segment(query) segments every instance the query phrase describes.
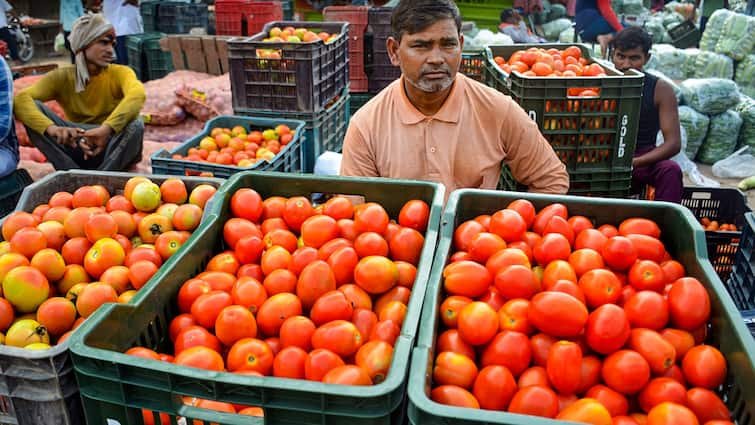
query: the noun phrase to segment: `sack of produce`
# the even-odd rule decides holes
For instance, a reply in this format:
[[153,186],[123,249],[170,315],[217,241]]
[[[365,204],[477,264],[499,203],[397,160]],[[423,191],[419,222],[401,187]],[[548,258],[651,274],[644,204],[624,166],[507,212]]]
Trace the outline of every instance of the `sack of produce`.
[[735,109],[739,114],[742,121],[742,125],[739,136],[738,147],[746,145],[752,147],[755,153],[755,100],[746,96],[742,96],[742,101],[737,105]]
[[667,33],[666,28],[663,23],[663,19],[661,16],[653,15],[646,21],[644,29],[651,35],[652,40],[654,44],[662,43],[664,39],[664,35]]
[[661,72],[657,70],[646,70],[644,71],[655,76],[661,80],[669,84],[674,92],[677,102],[677,103],[681,103],[682,93],[681,89],[673,80],[669,79],[666,75]]
[[652,69],[660,71],[673,80],[682,80],[686,78],[685,69],[685,64],[687,57],[683,50],[677,49],[673,46],[666,44],[659,44],[653,46],[651,50],[651,57],[645,67],[647,69]]
[[686,75],[684,79],[689,78],[693,78],[696,71],[696,65],[697,57],[701,51],[700,49],[694,48],[681,49],[681,54],[685,56],[683,74]]
[[693,108],[699,112],[711,115],[720,114],[729,109],[737,105],[740,101],[740,94],[737,86],[734,81],[720,78],[707,78],[703,79],[688,79],[681,83],[682,94],[685,104]]
[[558,40],[559,36],[562,32],[568,28],[571,28],[572,23],[571,20],[565,18],[561,18],[544,24],[543,23],[542,27],[544,35],[547,40]]
[[755,98],[755,54],[750,54],[743,59],[737,66],[734,80],[738,85],[742,93],[752,98]]
[[714,51],[716,45],[721,37],[724,30],[724,23],[733,13],[725,9],[717,9],[710,17],[703,32],[700,43],[700,49],[707,51]]
[[734,76],[734,64],[732,59],[725,55],[713,52],[704,51],[700,51],[697,55],[695,62],[695,66],[694,73],[688,75],[689,78],[719,78],[732,80]]
[[[559,43],[571,43],[575,42],[575,29],[572,27],[570,27],[561,32],[558,38]],[[576,41],[577,42],[581,42],[581,40],[578,35]]]
[[720,114],[715,115],[710,118],[709,130],[705,140],[699,150],[697,157],[698,161],[707,164],[712,164],[720,160],[725,158],[735,151],[739,136],[739,132],[742,125],[742,120],[737,112],[733,110],[728,110]]
[[191,81],[201,81],[211,77],[211,75],[192,71],[186,71],[182,70],[170,73],[166,77],[144,83],[146,95],[146,100],[141,111],[141,116],[145,124],[163,126],[172,126],[180,123],[186,118],[186,114],[178,102],[178,98],[175,91],[185,83]]
[[232,99],[229,74],[227,73],[220,76],[195,83],[191,82],[184,85],[177,90],[178,102],[185,110],[200,121],[204,122],[218,115],[232,115]]
[[715,46],[715,51],[719,53],[724,54],[736,60],[742,60],[755,49],[755,17],[751,17],[740,13],[731,13],[724,23],[724,29]]
[[548,21],[552,21],[566,17],[567,10],[565,6],[561,4],[552,4],[549,11],[548,16]]
[[683,22],[685,20],[684,16],[683,16],[675,11],[667,12],[662,14],[663,24],[666,29],[676,26]]
[[622,14],[629,15],[642,15],[646,10],[644,7],[642,0],[623,0],[622,10]]
[[699,149],[706,137],[710,121],[707,115],[702,114],[687,106],[680,106],[678,110],[680,125],[684,128],[687,135],[687,145],[685,152],[688,158],[694,160],[697,155]]

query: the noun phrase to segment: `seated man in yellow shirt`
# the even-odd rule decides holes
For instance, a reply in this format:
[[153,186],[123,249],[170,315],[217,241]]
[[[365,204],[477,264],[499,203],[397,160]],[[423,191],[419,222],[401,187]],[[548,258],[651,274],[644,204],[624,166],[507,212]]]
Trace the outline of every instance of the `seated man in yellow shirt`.
[[[131,68],[110,63],[114,60],[115,33],[112,25],[100,14],[80,16],[74,23],[69,40],[76,56],[75,65],[60,68],[49,73],[34,85],[18,93],[14,101],[14,113],[25,125],[31,141],[58,170],[76,169],[125,170],[141,159],[144,127],[138,116],[145,99],[145,89]],[[62,107],[69,121],[60,118],[42,103],[50,100],[56,100]]]

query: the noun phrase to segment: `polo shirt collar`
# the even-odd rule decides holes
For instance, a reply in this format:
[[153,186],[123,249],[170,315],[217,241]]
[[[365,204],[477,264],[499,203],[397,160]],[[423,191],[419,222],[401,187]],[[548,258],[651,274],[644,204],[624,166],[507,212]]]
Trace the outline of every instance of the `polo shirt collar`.
[[402,123],[407,125],[416,124],[428,118],[435,119],[446,122],[453,123],[458,123],[460,118],[465,88],[465,83],[463,75],[457,73],[455,80],[450,93],[448,97],[437,113],[431,117],[426,116],[413,105],[408,98],[404,89],[404,77],[402,76],[398,84],[394,85],[394,90],[397,90],[396,103]]

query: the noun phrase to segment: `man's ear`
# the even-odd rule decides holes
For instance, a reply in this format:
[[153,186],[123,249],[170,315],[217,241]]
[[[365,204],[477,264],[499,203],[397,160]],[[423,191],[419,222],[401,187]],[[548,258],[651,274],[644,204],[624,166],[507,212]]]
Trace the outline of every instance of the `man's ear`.
[[400,61],[398,53],[399,41],[392,37],[388,37],[386,41],[386,46],[388,54],[392,64],[395,66],[400,66]]

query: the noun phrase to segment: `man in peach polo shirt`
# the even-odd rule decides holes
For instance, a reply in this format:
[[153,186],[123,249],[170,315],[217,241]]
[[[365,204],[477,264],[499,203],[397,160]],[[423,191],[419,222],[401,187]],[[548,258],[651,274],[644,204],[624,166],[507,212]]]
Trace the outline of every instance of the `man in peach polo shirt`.
[[402,77],[392,83],[361,108],[352,118],[344,142],[340,175],[400,178],[435,181],[444,184],[448,193],[459,188],[495,189],[499,181],[503,162],[508,164],[515,179],[534,192],[553,193],[566,193],[569,183],[566,168],[540,133],[538,127],[511,98],[458,73],[462,50],[461,19],[456,5],[451,0],[402,0],[394,11],[391,22],[393,35],[387,40],[387,47],[392,63],[401,67]]

